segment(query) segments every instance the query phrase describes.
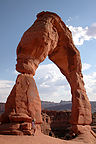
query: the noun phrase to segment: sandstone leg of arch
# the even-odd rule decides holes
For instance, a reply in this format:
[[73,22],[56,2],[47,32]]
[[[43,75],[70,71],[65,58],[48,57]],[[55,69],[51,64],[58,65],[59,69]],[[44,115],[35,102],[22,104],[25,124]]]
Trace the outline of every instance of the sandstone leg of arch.
[[[1,129],[0,133],[8,134],[8,131],[11,134],[31,134],[31,123],[33,118],[37,119],[36,120],[37,125],[38,124],[42,123],[41,110],[41,103],[38,92],[35,82],[32,75],[26,74],[19,74],[17,78],[16,83],[13,88],[9,96],[5,105],[5,113],[2,114],[1,119],[2,125],[4,122],[4,125],[3,125],[0,127]],[[11,125],[9,124],[7,123],[11,123]],[[18,130],[18,131],[15,130],[19,129]],[[5,125],[5,128],[4,126]]]
[[72,111],[71,122],[72,124],[85,125],[90,125],[91,123],[91,105],[86,94],[86,92],[84,88],[84,84],[83,79],[81,74],[76,72],[72,72],[70,75],[71,90],[72,94]]
[[[67,61],[66,59],[65,57],[64,60],[63,59],[63,54],[58,52],[58,54],[55,53],[54,57],[52,54],[52,56],[50,55],[49,57],[60,69],[62,73],[63,74],[65,75],[71,87],[72,99],[72,108],[71,123],[74,125],[88,125],[90,124],[92,120],[91,115],[91,107],[90,103],[86,94],[86,91],[84,87],[83,77],[81,71],[81,62],[80,57],[78,51],[76,52],[75,50],[75,53],[74,58],[69,56],[71,55],[67,53],[66,57],[67,57]],[[66,66],[64,63],[64,65],[58,61],[59,57],[64,61],[66,62],[66,60],[68,63],[68,68],[66,63]],[[73,66],[72,64],[73,62]],[[70,52],[70,49],[69,50]],[[73,50],[74,52],[74,49]]]
[[[73,126],[73,132],[74,130],[77,134],[77,130],[80,134],[80,130],[82,133],[83,129],[84,131],[88,129],[89,131],[89,127],[86,127],[86,126],[91,124],[92,119],[91,114],[91,107],[90,103],[86,94],[86,89],[85,91],[83,77],[81,71],[81,61],[79,51],[75,48],[74,44],[72,45],[71,46],[69,42],[69,46],[68,44],[66,48],[65,46],[65,50],[62,49],[64,49],[62,45],[58,51],[59,52],[55,52],[53,56],[53,54],[49,55],[49,57],[59,68],[63,75],[65,75],[71,87],[72,99],[72,108],[71,121],[70,121]],[[80,129],[80,124],[81,126],[81,128]],[[84,127],[82,127],[83,126],[84,124]]]
[[[82,74],[81,69],[82,68],[81,65],[80,53],[79,52],[75,47],[74,44],[71,44],[69,43],[66,49],[68,49],[66,53],[66,58],[64,58],[64,60],[63,60],[63,56],[61,52],[61,56],[59,52],[58,56],[62,57],[62,61],[68,61],[67,62],[67,64],[62,66],[56,61],[56,62],[54,61],[59,67],[61,71],[66,77],[71,87],[72,99],[72,108],[71,123],[74,125],[88,125],[90,124],[92,120],[91,115],[91,105],[86,94],[86,91],[84,87],[84,83]],[[53,58],[51,57],[51,59],[55,59]]]

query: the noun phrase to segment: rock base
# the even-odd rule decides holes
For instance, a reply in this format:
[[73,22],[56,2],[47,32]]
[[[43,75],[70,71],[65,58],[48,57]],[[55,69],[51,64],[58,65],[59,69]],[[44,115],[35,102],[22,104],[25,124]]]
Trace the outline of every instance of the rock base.
[[[0,127],[0,134],[7,135],[32,135],[33,134],[33,130],[31,124],[32,123],[26,122],[21,123],[17,123],[13,122],[15,123],[11,123],[1,124]],[[36,130],[40,130],[40,128],[37,124],[36,126]]]

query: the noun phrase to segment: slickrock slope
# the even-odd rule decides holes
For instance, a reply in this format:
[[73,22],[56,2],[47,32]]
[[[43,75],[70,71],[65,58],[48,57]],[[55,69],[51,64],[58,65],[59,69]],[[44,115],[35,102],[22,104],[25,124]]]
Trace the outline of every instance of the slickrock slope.
[[45,135],[39,132],[39,135],[38,133],[34,136],[11,136],[5,135],[7,136],[3,135],[0,135],[0,143],[3,144],[14,144],[12,143],[17,144],[96,144],[96,140],[90,133],[86,133],[84,136],[84,134],[79,136],[77,139],[69,141],[62,140],[48,136]]

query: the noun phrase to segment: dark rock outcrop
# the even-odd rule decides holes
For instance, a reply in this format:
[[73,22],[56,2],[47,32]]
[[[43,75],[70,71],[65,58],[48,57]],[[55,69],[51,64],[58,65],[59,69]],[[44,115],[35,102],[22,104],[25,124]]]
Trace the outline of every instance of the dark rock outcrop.
[[2,114],[5,110],[5,103],[0,103],[0,114]]
[[[42,118],[43,124],[42,122],[41,128],[42,132],[47,135],[60,138],[61,139],[69,140],[77,137],[77,133],[76,135],[72,129],[72,125],[70,123],[71,112],[69,111],[57,111],[43,110],[42,113]],[[92,127],[92,129],[96,134],[96,113],[93,113],[92,116],[92,121],[91,128],[89,127],[91,126],[84,126],[86,127],[82,126],[83,127],[79,126],[81,127],[78,126],[78,129],[76,126],[75,132],[77,129],[81,131],[79,132],[86,133],[86,131],[91,131],[91,129]]]
[[72,125],[70,123],[71,112],[69,111],[70,112],[66,111],[53,111],[43,110],[42,113],[42,120],[43,122],[41,126],[41,129],[44,134],[49,135],[55,137],[57,137],[63,139],[68,139],[66,140],[70,139],[75,138],[76,135],[72,135],[75,133],[72,131]]

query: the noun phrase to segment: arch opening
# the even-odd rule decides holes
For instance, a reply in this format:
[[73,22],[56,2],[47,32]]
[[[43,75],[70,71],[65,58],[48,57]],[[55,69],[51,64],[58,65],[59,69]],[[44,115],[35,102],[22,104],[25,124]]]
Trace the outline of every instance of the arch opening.
[[34,78],[36,82],[40,97],[42,101],[48,101],[58,103],[61,101],[71,101],[71,93],[70,86],[67,80],[66,81],[66,77],[62,74],[57,66],[47,58],[47,64],[46,62],[42,62],[42,64],[37,68],[36,73],[34,77]]

